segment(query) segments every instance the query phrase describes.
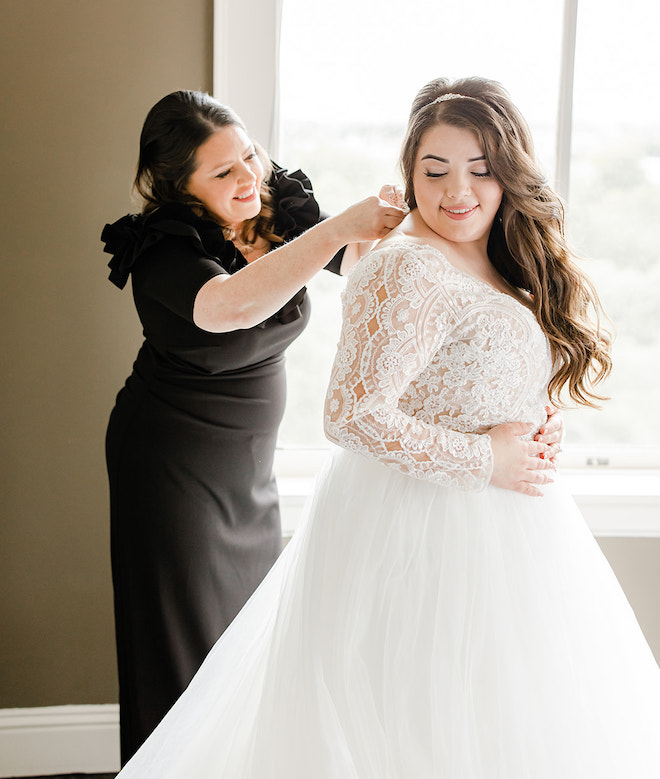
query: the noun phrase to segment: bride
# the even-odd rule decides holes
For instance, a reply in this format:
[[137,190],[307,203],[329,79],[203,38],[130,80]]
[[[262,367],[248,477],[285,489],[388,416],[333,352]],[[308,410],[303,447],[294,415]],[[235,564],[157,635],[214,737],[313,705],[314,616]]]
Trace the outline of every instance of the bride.
[[571,258],[563,238],[563,207],[535,167],[528,127],[500,85],[483,79],[439,80],[422,89],[414,104],[401,158],[409,216],[351,272],[345,292],[343,329],[326,398],[326,433],[340,447],[320,476],[307,518],[256,593],[213,649],[186,692],[119,776],[167,779],[637,779],[660,777],[660,672],[617,581],[548,458],[549,446],[533,439],[546,420],[548,404],[563,391],[576,403],[595,404],[596,386],[610,368],[609,339],[586,314],[599,312],[598,298]]

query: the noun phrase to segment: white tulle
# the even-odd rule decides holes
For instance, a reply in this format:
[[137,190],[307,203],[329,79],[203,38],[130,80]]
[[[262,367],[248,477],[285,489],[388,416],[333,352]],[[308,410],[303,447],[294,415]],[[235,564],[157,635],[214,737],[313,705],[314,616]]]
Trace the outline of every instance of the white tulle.
[[615,577],[571,499],[560,484],[551,485],[540,500],[491,487],[476,493],[421,482],[353,453],[339,452],[320,478],[310,515],[253,598],[214,648],[187,691],[120,776],[168,779],[348,779],[657,779],[660,773],[660,672]]
[[619,584],[560,479],[539,499],[485,485],[492,462],[486,429],[500,421],[543,421],[549,365],[547,342],[524,305],[453,269],[434,248],[404,245],[374,253],[352,274],[345,296],[345,322],[328,396],[328,431],[347,448],[336,451],[320,476],[303,523],[266,579],[211,652],[184,695],[120,775],[122,779],[659,779],[660,775],[660,672]]

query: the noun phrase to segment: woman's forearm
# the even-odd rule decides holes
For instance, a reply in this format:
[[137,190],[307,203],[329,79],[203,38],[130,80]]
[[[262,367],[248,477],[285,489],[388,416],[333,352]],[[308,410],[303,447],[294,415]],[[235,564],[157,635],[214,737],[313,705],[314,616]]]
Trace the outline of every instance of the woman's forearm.
[[381,239],[402,220],[403,212],[378,198],[372,197],[360,202],[338,215],[323,221],[296,239],[256,260],[234,274],[217,276],[208,281],[200,290],[195,300],[192,319],[199,328],[212,332],[225,332],[253,327],[266,319],[278,310],[319,271],[328,263],[338,250],[347,244]]

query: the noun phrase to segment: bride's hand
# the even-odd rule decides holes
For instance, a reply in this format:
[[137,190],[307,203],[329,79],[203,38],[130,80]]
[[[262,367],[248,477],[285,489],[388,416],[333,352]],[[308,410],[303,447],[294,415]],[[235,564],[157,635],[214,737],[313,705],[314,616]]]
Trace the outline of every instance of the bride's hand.
[[563,424],[563,419],[560,411],[550,404],[545,408],[548,415],[546,423],[542,425],[534,439],[535,440],[550,445],[550,451],[547,458],[556,464],[556,459],[561,450],[561,442],[563,438],[564,429]]
[[502,424],[491,429],[487,434],[491,437],[494,465],[490,483],[501,488],[517,491],[530,496],[539,496],[543,494],[539,487],[552,482],[549,471],[555,470],[550,458],[551,446],[541,441],[524,440],[520,437],[534,430],[534,425],[530,423],[515,422]]

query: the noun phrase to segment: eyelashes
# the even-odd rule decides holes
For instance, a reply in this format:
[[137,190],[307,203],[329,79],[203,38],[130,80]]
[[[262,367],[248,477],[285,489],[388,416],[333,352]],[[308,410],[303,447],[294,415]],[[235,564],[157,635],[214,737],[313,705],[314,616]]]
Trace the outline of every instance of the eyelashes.
[[[434,173],[430,171],[425,171],[424,175],[429,178],[441,178],[447,175],[447,173]],[[471,176],[472,175],[477,178],[486,178],[491,176],[490,170],[485,172],[472,172]]]
[[[258,156],[256,150],[254,150],[244,157],[244,162],[248,162],[252,160]],[[223,172],[216,175],[215,178],[220,179],[224,179],[232,172],[232,168],[227,169],[229,170]]]

